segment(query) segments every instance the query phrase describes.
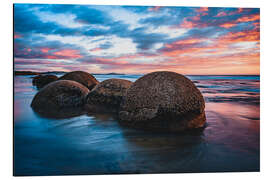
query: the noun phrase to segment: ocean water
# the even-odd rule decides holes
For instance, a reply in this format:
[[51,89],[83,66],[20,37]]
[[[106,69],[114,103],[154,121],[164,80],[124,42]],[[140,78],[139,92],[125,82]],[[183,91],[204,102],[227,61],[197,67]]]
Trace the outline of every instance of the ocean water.
[[[107,114],[85,114],[75,117],[63,119],[50,119],[40,116],[33,111],[30,106],[32,100],[37,91],[32,85],[32,76],[15,76],[14,81],[14,175],[20,176],[35,175],[64,175],[95,174],[142,173],[175,173],[198,172],[247,172],[260,170],[260,76],[187,76],[193,81],[203,94],[206,102],[207,127],[201,132],[183,134],[149,133],[120,126],[114,118]],[[120,78],[134,81],[142,75],[94,75],[100,81],[111,78]]]

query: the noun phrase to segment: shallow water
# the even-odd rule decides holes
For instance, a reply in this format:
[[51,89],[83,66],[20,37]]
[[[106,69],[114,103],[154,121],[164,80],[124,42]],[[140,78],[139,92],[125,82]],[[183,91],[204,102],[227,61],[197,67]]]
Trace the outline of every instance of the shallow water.
[[[38,116],[31,108],[30,104],[37,90],[31,83],[31,76],[16,76],[14,80],[14,175],[56,175],[81,174],[151,173],[211,172],[259,171],[260,153],[260,76],[188,76],[199,88],[203,94],[206,102],[207,127],[201,132],[185,134],[165,134],[149,133],[120,126],[114,118],[105,114],[85,115],[63,119],[50,119]],[[98,80],[102,81],[109,78],[121,78],[135,81],[141,75],[94,75]]]

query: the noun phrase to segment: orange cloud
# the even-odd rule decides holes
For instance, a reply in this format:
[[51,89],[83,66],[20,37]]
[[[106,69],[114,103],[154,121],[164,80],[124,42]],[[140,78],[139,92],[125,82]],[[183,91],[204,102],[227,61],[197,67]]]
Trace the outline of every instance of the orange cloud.
[[58,59],[58,57],[56,56],[50,55],[45,56],[46,59]]
[[189,38],[191,39],[180,40],[173,43],[176,44],[183,44],[181,45],[193,44],[203,42],[205,39],[200,38],[202,39],[196,38]]
[[227,29],[233,27],[237,25],[238,24],[229,22],[227,23],[221,24],[220,27],[227,28]]
[[241,42],[248,42],[252,41],[259,42],[260,38],[260,34],[259,32],[254,30],[249,30],[251,31],[247,31],[235,32],[237,33],[230,32],[226,35],[219,38],[219,41],[230,43]]
[[228,22],[225,23],[220,25],[220,27],[226,28],[230,28],[235,26],[239,23],[250,22],[260,20],[260,15],[258,14],[254,14],[250,15],[241,17],[234,21]]
[[235,22],[248,22],[260,20],[260,15],[258,14],[251,14],[253,15],[245,16],[244,16],[236,20],[238,21]]
[[[196,9],[197,15],[192,17],[185,17],[180,25],[181,28],[185,28],[189,29],[197,27],[203,28],[204,27],[210,26],[212,24],[200,22],[201,16],[207,15],[207,14],[203,13],[208,11],[208,8],[198,8],[200,9]],[[249,15],[246,15],[239,18],[235,20],[218,25],[220,27],[222,27],[228,29],[234,27],[238,25],[238,23],[252,22],[255,21],[260,20],[260,15],[258,14],[253,14]],[[242,12],[244,10],[240,8],[235,12],[233,12],[229,14],[227,14],[224,12],[220,12],[214,17],[221,17],[229,15],[231,15]]]
[[[168,63],[177,65],[178,64],[185,64],[185,69],[189,69],[191,71],[185,72],[188,74],[193,73],[197,74],[195,69],[198,68],[202,74],[214,74],[218,73],[231,74],[238,74],[233,71],[230,71],[229,67],[225,68],[224,66],[231,66],[236,67],[240,70],[238,71],[244,74],[259,74],[259,61],[260,57],[259,48],[259,32],[254,30],[239,32],[234,33],[230,32],[217,38],[212,40],[209,44],[200,44],[203,42],[210,39],[191,38],[189,39],[177,41],[170,44],[166,44],[164,49],[162,49],[161,54],[165,59],[169,59]],[[204,72],[203,64],[206,64],[206,67],[211,73]],[[247,48],[243,47],[248,41]],[[243,42],[245,44],[240,44]]]
[[204,16],[208,14],[208,7],[202,7],[198,9],[196,9],[196,12],[200,13],[201,16]]
[[200,52],[209,48],[208,46],[202,47],[196,47],[196,45],[200,43],[205,41],[205,39],[201,38],[202,39],[196,38],[191,38],[189,39],[181,40],[174,42],[170,44],[166,44],[165,47],[166,48],[161,51],[163,51],[163,55],[169,57],[178,57],[181,55],[187,54],[191,53],[192,54]]
[[181,28],[185,28],[190,29],[196,27],[206,27],[207,25],[208,24],[203,24],[199,23],[201,24],[197,23],[200,21],[202,15],[203,16],[209,14],[207,13],[208,9],[207,7],[204,7],[194,10],[199,13],[197,15],[192,17],[188,17],[184,18],[182,23],[180,25]]
[[207,12],[208,11],[208,7],[201,7],[197,9],[196,8],[196,12]]
[[208,57],[200,56],[195,57],[187,56],[175,57],[168,62],[166,63],[173,65],[170,67],[166,67],[172,70],[180,73],[187,74],[258,74],[260,73],[259,68],[259,53],[255,53],[253,54],[241,54],[225,56],[220,57],[216,56],[206,56]]
[[156,6],[154,7],[148,8],[148,11],[157,11],[162,7],[160,6]]
[[188,22],[186,18],[184,18],[183,22],[180,26],[181,28],[185,28],[190,29],[196,26],[195,25],[193,22],[189,21]]
[[46,53],[50,52],[48,51],[52,49],[48,48],[41,48],[41,52]]
[[195,16],[191,18],[191,19],[195,21],[199,21],[201,16],[199,14]]

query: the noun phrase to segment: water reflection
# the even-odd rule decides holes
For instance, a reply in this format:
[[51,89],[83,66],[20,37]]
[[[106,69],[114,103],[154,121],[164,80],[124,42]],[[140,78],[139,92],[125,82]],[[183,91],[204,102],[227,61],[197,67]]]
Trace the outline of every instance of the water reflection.
[[37,116],[38,116],[51,119],[63,119],[75,117],[82,115],[86,113],[84,109],[82,108],[66,108],[61,110],[55,111],[35,111],[33,110]]
[[[109,114],[77,114],[63,118],[52,117],[48,118],[34,113],[30,106],[31,101],[37,91],[31,84],[31,78],[26,76],[19,76],[15,78],[14,101],[14,147],[15,175],[53,175],[76,174],[111,174],[124,173],[201,172],[248,171],[259,171],[260,158],[259,144],[260,136],[260,129],[259,84],[258,77],[224,77],[194,76],[190,77],[199,86],[206,100],[206,107],[207,125],[203,132],[180,134],[149,133],[139,130],[123,127],[115,120],[116,116]],[[112,76],[98,75],[98,80],[112,78]],[[127,79],[134,81],[140,76],[128,76]]]

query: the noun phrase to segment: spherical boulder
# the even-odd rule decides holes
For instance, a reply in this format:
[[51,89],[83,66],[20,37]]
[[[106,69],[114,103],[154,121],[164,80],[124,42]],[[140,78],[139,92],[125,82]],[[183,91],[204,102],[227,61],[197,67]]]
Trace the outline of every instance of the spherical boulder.
[[72,72],[66,73],[66,74],[59,78],[59,80],[72,80],[77,82],[83,85],[89,89],[90,90],[91,90],[99,83],[94,76],[86,72],[80,71],[74,71]]
[[95,86],[95,88],[87,95],[85,108],[89,111],[92,112],[118,112],[119,107],[123,97],[125,96],[127,89],[131,86],[132,82],[127,80],[119,79],[107,79]]
[[174,132],[181,132],[185,130],[200,128],[204,126],[206,120],[204,111],[205,105],[204,99],[201,93],[193,83],[189,79],[182,75],[174,72],[161,71],[150,73],[136,80],[127,91],[127,93],[121,104],[119,112],[119,119],[120,123],[136,128],[155,131]]
[[35,96],[32,101],[31,106],[32,107],[34,111],[38,112],[40,114],[47,115],[51,115],[53,116],[63,112],[73,111],[77,108],[83,107],[85,100],[85,98],[89,92],[89,90],[84,86],[74,81],[66,80],[61,80],[50,83],[39,91]]
[[32,84],[38,88],[38,89],[42,88],[46,85],[57,80],[58,78],[57,76],[53,75],[37,75],[39,76],[35,76],[32,81]]

